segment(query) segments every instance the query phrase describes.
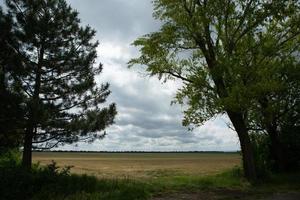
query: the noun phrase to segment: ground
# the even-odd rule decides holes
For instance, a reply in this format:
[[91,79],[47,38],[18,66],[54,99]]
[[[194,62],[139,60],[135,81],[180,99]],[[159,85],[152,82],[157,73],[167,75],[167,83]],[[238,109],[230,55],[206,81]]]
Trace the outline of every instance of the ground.
[[150,200],[230,200],[228,199],[236,200],[240,199],[247,200],[261,199],[272,200],[296,200],[300,199],[300,173],[295,174],[277,175],[270,181],[256,186],[252,186],[240,176],[240,172],[239,167],[242,159],[238,153],[69,153],[43,152],[36,152],[32,154],[35,163],[39,162],[42,166],[48,164],[54,159],[59,166],[73,166],[71,173],[94,175],[101,179],[121,178],[132,179],[147,185],[151,185],[152,196]]
[[142,178],[151,178],[160,176],[175,175],[200,175],[215,174],[230,169],[235,166],[240,165],[241,159],[240,155],[237,153],[53,153],[45,152],[46,153],[36,152],[32,154],[34,162],[39,162],[42,164],[46,164],[51,162],[51,160],[55,160],[59,166],[74,166],[71,171],[74,173],[95,175],[99,177],[119,177]]
[[191,192],[183,192],[170,194],[166,195],[166,194],[152,198],[152,200],[218,200],[222,199],[243,200],[299,200],[300,198],[300,192],[299,192],[277,193],[265,195],[265,194],[258,195],[232,190],[219,190],[221,191]]

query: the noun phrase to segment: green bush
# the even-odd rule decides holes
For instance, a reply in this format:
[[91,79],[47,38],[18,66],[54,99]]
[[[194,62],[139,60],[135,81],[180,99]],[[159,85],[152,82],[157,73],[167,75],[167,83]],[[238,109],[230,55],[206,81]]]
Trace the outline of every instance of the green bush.
[[[281,131],[279,137],[283,150],[284,155],[285,169],[282,169],[281,172],[288,172],[292,170],[296,171],[300,169],[300,126],[290,125],[291,126],[285,125]],[[251,140],[254,150],[254,155],[255,163],[258,175],[261,179],[269,176],[271,172],[278,172],[278,166],[275,165],[274,155],[271,154],[271,142],[269,136],[266,134],[262,134],[254,133],[250,135]]]
[[282,142],[285,154],[286,163],[287,171],[296,170],[300,171],[300,125],[297,126],[293,125],[286,124],[283,128],[282,132],[281,133],[280,138]]
[[260,134],[254,133],[255,134],[250,134],[250,137],[252,144],[254,152],[254,159],[257,173],[259,177],[260,178],[264,178],[268,176],[272,170],[272,167],[274,164],[271,158],[270,149],[270,140],[268,135],[264,134]]
[[125,179],[121,180],[99,179],[92,176],[70,174],[70,167],[66,167],[62,169],[58,168],[55,162],[53,162],[44,168],[36,164],[31,170],[26,170],[21,167],[19,157],[14,153],[10,153],[0,158],[0,200],[30,200],[28,199],[36,200],[71,200],[82,199],[91,200],[95,199],[112,200],[133,200],[138,199],[140,200],[145,199],[149,196],[148,190],[145,184],[130,180]]
[[21,153],[16,149],[12,149],[4,152],[1,152],[0,157],[0,167],[3,168],[15,167],[20,165],[21,163]]

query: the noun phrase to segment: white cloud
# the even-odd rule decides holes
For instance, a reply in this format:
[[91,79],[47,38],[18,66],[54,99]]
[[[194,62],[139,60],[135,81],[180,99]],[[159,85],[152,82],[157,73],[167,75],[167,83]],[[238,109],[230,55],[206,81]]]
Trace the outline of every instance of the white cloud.
[[120,60],[125,61],[123,60],[128,60],[131,58],[131,54],[128,51],[129,48],[127,46],[112,42],[104,42],[100,44],[97,49],[100,60],[102,61],[102,60],[109,64],[112,64],[114,60]]
[[152,7],[149,0],[145,0],[123,1],[119,0],[87,1],[74,0],[70,2],[72,6],[78,10],[84,24],[89,24],[97,30],[97,38],[100,42],[98,49],[99,60],[104,66],[103,72],[96,82],[110,82],[112,94],[108,99],[117,103],[117,108],[119,113],[116,120],[116,124],[112,126],[107,130],[108,134],[103,140],[95,142],[91,144],[79,143],[77,147],[73,145],[60,147],[60,149],[91,150],[102,150],[111,151],[128,150],[167,151],[220,150],[224,151],[239,150],[238,140],[235,133],[226,126],[227,117],[218,117],[205,123],[202,127],[196,128],[193,132],[189,132],[186,128],[181,126],[182,113],[180,105],[175,105],[171,106],[170,103],[181,84],[179,81],[168,81],[163,84],[155,77],[148,77],[142,74],[143,70],[139,69],[127,69],[127,62],[132,58],[137,56],[138,51],[129,44],[136,38],[142,35],[158,29],[159,24],[152,19]]

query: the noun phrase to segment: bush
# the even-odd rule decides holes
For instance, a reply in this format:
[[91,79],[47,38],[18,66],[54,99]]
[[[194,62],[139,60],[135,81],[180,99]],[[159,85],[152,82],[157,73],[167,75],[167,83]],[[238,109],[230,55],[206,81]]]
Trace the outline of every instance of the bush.
[[45,167],[43,167],[36,165],[30,170],[23,169],[20,164],[20,157],[15,153],[12,152],[0,157],[0,199],[7,200],[25,200],[29,199],[38,200],[42,199],[45,200],[71,200],[82,199],[91,200],[95,199],[118,200],[133,200],[138,199],[140,200],[148,198],[148,190],[145,184],[130,180],[120,180],[98,179],[92,176],[70,174],[70,166],[65,167],[62,169],[58,168],[54,161]]
[[254,160],[258,177],[260,178],[264,178],[268,176],[272,170],[274,163],[271,158],[270,147],[270,140],[268,135],[267,134],[263,134],[253,133],[254,134],[250,134],[250,137],[253,148],[254,154]]
[[0,168],[9,168],[13,167],[20,166],[21,162],[21,153],[16,149],[12,149],[4,152],[1,152],[0,157]]
[[[272,155],[270,150],[271,148],[271,144],[269,136],[266,134],[261,134],[255,133],[250,135],[251,141],[253,146],[255,163],[258,175],[261,178],[263,178],[270,175],[271,172],[277,172],[279,167],[275,165],[274,155]],[[285,125],[281,131],[279,136],[281,144],[283,149],[285,166],[285,171],[288,172],[292,170],[299,170],[300,168],[300,126],[289,126]]]
[[294,170],[300,170],[300,126],[290,125],[288,124],[284,126],[282,132],[281,130],[280,138],[282,142],[285,154],[286,163],[287,171]]

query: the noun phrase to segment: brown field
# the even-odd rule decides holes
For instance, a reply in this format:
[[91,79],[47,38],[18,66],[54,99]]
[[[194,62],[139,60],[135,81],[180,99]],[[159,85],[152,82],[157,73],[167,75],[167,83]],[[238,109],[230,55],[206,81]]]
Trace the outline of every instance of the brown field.
[[198,175],[215,174],[238,165],[240,165],[241,159],[240,155],[236,153],[85,153],[41,152],[33,152],[33,158],[34,162],[39,162],[43,165],[50,163],[53,159],[60,166],[75,166],[70,170],[74,173],[95,175],[99,177],[119,177],[142,178],[149,178],[173,175]]

